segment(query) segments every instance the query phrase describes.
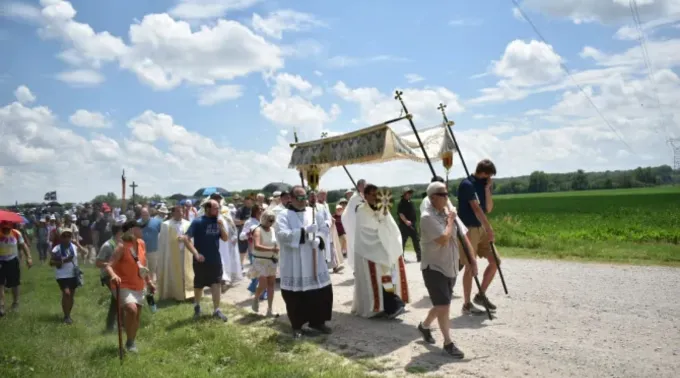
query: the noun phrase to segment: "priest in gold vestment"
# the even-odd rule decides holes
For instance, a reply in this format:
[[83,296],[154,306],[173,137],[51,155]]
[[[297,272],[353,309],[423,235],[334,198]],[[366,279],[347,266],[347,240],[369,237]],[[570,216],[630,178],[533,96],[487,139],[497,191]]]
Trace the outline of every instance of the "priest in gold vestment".
[[157,291],[160,299],[172,299],[180,301],[191,299],[194,295],[193,280],[194,276],[192,266],[192,254],[184,251],[184,244],[178,239],[184,235],[189,227],[190,222],[184,219],[181,206],[176,206],[172,208],[171,218],[162,223],[159,238],[159,257],[160,261],[159,272],[157,283]]

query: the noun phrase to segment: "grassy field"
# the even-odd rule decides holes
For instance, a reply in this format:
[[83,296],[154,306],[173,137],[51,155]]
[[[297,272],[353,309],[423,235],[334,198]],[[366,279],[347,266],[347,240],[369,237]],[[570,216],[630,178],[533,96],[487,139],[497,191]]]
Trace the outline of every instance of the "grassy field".
[[[18,313],[10,312],[0,320],[0,378],[59,377],[259,377],[363,377],[366,366],[330,353],[310,342],[295,343],[285,334],[281,334],[281,323],[251,315],[244,315],[234,308],[225,309],[231,320],[226,324],[208,319],[197,322],[191,320],[193,310],[190,304],[169,304],[153,315],[145,308],[138,337],[139,355],[126,356],[122,367],[117,356],[117,334],[102,334],[109,297],[98,281],[98,270],[86,268],[86,285],[77,292],[73,314],[74,324],[70,326],[61,324],[60,294],[54,278],[54,271],[46,266],[37,266],[29,270],[23,268],[21,306]],[[213,306],[206,303],[206,310]]]
[[[495,207],[489,217],[496,232],[497,244],[502,254],[512,256],[585,260],[645,264],[680,265],[680,187],[657,187],[655,188],[510,195],[494,197]],[[420,207],[420,200],[416,200],[416,206]],[[392,209],[396,214],[396,206]]]

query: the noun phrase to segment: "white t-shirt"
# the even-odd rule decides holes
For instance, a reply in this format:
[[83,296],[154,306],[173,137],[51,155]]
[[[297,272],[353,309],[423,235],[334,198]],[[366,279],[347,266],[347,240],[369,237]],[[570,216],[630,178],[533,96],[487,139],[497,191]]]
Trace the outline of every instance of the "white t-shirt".
[[61,268],[57,268],[55,273],[56,279],[75,278],[74,268],[78,265],[77,260],[77,249],[75,245],[71,243],[70,247],[62,252],[62,245],[57,245],[52,251],[53,256],[58,257],[65,259],[73,255],[73,261],[62,265]]

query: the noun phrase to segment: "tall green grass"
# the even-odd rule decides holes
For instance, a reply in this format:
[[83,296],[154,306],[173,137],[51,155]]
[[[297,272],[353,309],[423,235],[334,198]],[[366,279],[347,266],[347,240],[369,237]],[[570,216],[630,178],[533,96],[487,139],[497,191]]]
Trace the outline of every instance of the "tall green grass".
[[[518,254],[525,256],[556,257],[561,258],[568,257],[612,261],[638,261],[667,264],[680,264],[680,187],[660,187],[654,188],[511,195],[494,196],[494,208],[489,217],[496,233],[496,244],[500,247],[509,247],[523,249]],[[419,215],[420,199],[414,201]],[[392,211],[396,218],[396,201]]]

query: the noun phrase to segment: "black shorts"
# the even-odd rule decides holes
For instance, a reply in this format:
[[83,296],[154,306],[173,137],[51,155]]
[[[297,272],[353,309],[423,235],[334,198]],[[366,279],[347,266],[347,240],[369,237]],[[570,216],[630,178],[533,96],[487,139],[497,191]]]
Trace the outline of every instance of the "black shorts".
[[450,305],[452,299],[454,286],[456,279],[455,277],[448,277],[438,271],[428,268],[422,270],[423,279],[433,306],[439,306]]
[[72,293],[73,292],[77,289],[78,285],[78,279],[74,277],[70,278],[57,279],[57,282],[61,290],[69,289]]
[[221,261],[213,262],[198,262],[194,260],[193,264],[194,278],[194,289],[202,289],[206,287],[209,287],[215,284],[221,284],[223,276],[223,270]]
[[18,287],[20,284],[20,262],[18,257],[8,261],[0,261],[0,285],[10,288]]

